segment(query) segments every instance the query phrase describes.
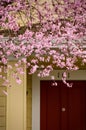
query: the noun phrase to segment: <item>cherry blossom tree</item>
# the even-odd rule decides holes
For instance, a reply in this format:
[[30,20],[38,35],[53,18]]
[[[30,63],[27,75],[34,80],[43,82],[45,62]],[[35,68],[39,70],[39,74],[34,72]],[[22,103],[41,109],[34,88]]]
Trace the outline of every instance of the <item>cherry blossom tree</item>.
[[[21,66],[24,62],[27,66],[28,70],[28,74],[32,74],[36,72],[38,69],[38,76],[45,77],[45,76],[49,76],[51,71],[55,68],[55,69],[59,69],[60,68],[65,70],[63,77],[62,79],[64,83],[71,87],[71,85],[66,82],[66,74],[65,72],[68,70],[78,70],[81,66],[85,66],[86,64],[86,49],[85,51],[86,45],[86,1],[84,0],[50,0],[48,1],[46,0],[42,2],[41,0],[0,0],[0,63],[2,64],[0,68],[1,73],[3,66],[6,73],[7,73],[6,67],[10,59],[16,59],[17,61],[15,65],[16,69],[15,73],[12,74],[15,78],[17,83],[21,84],[21,81],[18,75],[19,74],[24,74],[23,69]],[[5,80],[4,84],[6,84],[10,82],[2,75],[0,75],[0,78]],[[8,68],[12,70],[12,66],[8,64]],[[78,62],[79,60],[80,64],[78,66]]]

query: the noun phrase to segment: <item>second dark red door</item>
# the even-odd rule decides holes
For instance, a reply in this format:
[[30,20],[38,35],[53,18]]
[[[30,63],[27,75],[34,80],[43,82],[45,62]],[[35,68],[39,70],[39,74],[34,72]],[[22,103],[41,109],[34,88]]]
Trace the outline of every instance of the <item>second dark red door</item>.
[[58,83],[58,86],[52,86],[52,81],[41,81],[40,84],[41,88],[40,86],[40,111],[41,109],[40,118],[40,130],[86,130],[86,104],[86,91],[85,82],[81,81],[70,81],[73,82],[73,87],[71,88],[66,87],[66,85],[65,85],[60,81],[56,82]]

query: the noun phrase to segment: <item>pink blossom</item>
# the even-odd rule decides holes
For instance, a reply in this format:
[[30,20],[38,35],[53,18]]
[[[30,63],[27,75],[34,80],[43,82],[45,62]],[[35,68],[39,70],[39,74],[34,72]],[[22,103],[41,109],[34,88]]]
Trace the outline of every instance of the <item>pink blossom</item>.
[[16,79],[16,83],[18,83],[19,85],[23,82],[22,81],[21,79],[17,77]]
[[18,67],[20,65],[17,63],[15,63],[15,67]]
[[86,63],[86,59],[83,59],[83,62]]
[[11,52],[9,51],[7,51],[7,56],[11,55]]
[[22,58],[23,63],[26,63],[26,58]]
[[2,68],[0,68],[0,74],[2,72]]
[[65,71],[63,74],[63,78],[67,78],[67,73]]
[[57,82],[54,81],[52,84],[52,86],[57,86],[58,85]]
[[54,80],[56,78],[53,76],[51,76],[51,79]]
[[3,57],[2,59],[2,63],[5,64],[7,64],[7,59]]
[[0,75],[0,78],[2,78],[2,75]]
[[38,67],[38,65],[36,65],[32,66],[32,68],[30,69],[30,73],[28,74],[31,74],[35,73]]
[[24,74],[24,71],[22,67],[18,68],[16,68],[17,72],[20,74]]
[[7,91],[3,90],[3,92],[7,97],[8,95]]

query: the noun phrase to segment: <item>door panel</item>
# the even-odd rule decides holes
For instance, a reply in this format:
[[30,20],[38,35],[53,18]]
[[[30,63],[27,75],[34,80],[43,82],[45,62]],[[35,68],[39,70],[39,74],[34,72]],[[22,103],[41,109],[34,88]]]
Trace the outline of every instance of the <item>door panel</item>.
[[[56,86],[52,87],[51,84],[53,83],[49,82],[48,83],[47,85],[47,81],[46,83],[41,83],[41,117],[43,117],[39,120],[41,120],[40,129],[43,130],[55,130],[59,129],[60,130],[60,108],[59,110],[60,106],[60,93],[59,88],[55,87]],[[48,84],[48,88],[47,86]],[[58,105],[57,103],[58,101]]]
[[60,87],[61,91],[61,97],[60,95],[61,101],[61,116],[60,114],[61,118],[61,130],[68,130],[68,91],[67,87],[64,87],[66,86],[62,83],[60,83],[61,85],[61,89]]
[[84,125],[86,124],[85,121],[86,121],[84,117],[85,113],[86,113],[85,108],[85,102],[86,96],[85,98],[86,91],[85,84],[81,83],[83,82],[80,83],[76,82],[78,83],[75,82],[73,86],[73,88],[69,89],[69,130],[75,130],[73,129],[78,130],[85,130],[86,128]]
[[74,84],[72,88],[69,88],[60,81],[58,81],[58,86],[51,86],[52,82],[53,81],[41,81],[40,84],[41,88],[40,86],[40,111],[41,109],[40,118],[40,130],[86,130],[86,124],[85,126],[86,118],[86,91],[85,82],[81,81],[71,81],[75,83]]
[[41,103],[40,108],[41,113],[39,114],[41,115],[40,120],[40,130],[47,130],[46,127],[47,121],[46,123],[47,118],[46,120],[46,115],[47,111],[46,113],[47,101],[47,92],[46,94],[47,90],[47,82],[41,82],[41,86],[40,91],[41,89],[40,94],[40,99]]
[[[47,121],[46,119],[47,123],[47,130],[54,130],[52,129],[56,130],[61,128],[59,128],[60,119],[59,121],[60,113],[60,108],[59,110],[60,105],[59,94],[59,90],[57,90],[57,87],[53,86],[55,87],[51,87],[49,88],[48,86],[47,91],[47,114],[46,112],[47,116]],[[58,106],[57,104],[58,101]]]
[[81,109],[82,105],[81,107],[81,100],[80,91],[81,93],[80,89],[75,88],[75,89],[72,90],[72,88],[69,95],[69,129],[72,130],[73,130],[74,127],[76,130],[81,130],[81,119],[82,121],[81,114],[82,114],[81,111],[82,113]]

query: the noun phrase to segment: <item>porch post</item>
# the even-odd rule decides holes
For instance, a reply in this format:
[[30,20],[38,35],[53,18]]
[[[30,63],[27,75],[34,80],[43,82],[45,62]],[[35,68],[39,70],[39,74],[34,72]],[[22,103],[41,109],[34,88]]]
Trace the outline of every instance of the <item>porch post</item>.
[[15,80],[12,76],[13,70],[15,70],[15,65],[14,67],[15,62],[11,62],[13,61],[9,62],[9,64],[13,66],[13,67],[12,71],[11,69],[8,69],[8,71],[7,76],[12,86],[12,87],[9,88],[8,86],[7,90],[8,94],[7,99],[7,115],[6,126],[6,130],[26,130],[26,65],[23,65],[24,71],[25,74],[20,76],[22,81],[23,82],[19,85],[17,84]]

